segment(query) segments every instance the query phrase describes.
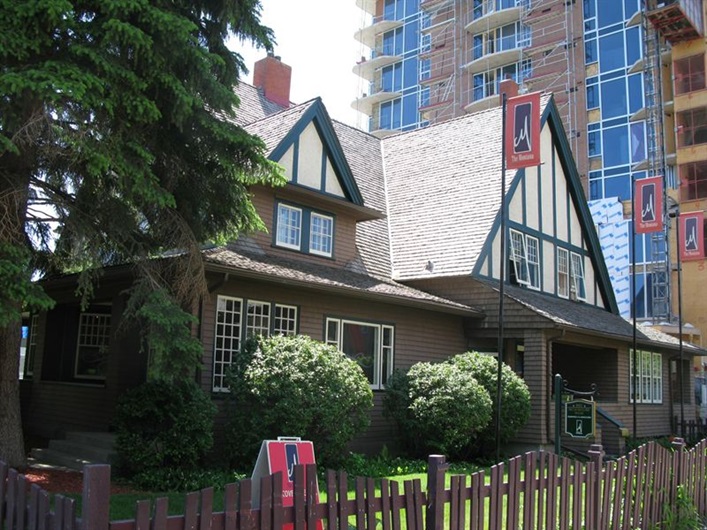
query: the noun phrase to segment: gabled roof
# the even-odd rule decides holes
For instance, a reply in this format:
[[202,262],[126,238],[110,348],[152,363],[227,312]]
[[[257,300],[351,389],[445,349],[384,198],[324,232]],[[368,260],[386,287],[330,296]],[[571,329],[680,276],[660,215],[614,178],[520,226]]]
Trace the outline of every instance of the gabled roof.
[[[500,225],[501,185],[502,107],[494,108],[417,130],[388,137],[381,140],[388,200],[393,276],[398,282],[426,278],[476,274],[484,252],[490,252],[491,242]],[[549,126],[568,184],[568,188],[575,209],[584,226],[584,231],[591,258],[599,280],[605,305],[613,311],[616,307],[608,273],[601,257],[601,247],[594,231],[590,229],[593,225],[581,185],[553,98],[549,93],[541,96],[542,127]],[[522,169],[515,172],[507,170],[505,196],[518,187],[525,174]]]
[[286,109],[287,108],[280,105],[265,98],[262,90],[254,86],[244,82],[239,82],[236,89],[236,93],[240,101],[239,106],[235,113],[235,122],[239,125],[243,126],[249,124]]
[[[506,297],[519,303],[540,316],[554,323],[557,327],[582,333],[598,334],[608,337],[612,337],[625,342],[633,340],[633,324],[621,316],[587,304],[559,298],[548,294],[512,285],[506,285],[503,290]],[[638,347],[655,349],[657,347],[669,351],[679,351],[679,339],[646,325],[638,325],[636,334]],[[684,342],[683,349],[686,354],[693,355],[703,355],[707,352],[703,349],[690,343]],[[489,289],[498,292],[498,283],[487,280],[477,280]]]
[[403,285],[388,279],[378,278],[346,269],[265,254],[260,248],[245,238],[234,244],[204,250],[203,255],[207,270],[219,270],[240,276],[248,277],[268,282],[285,283],[292,288],[298,286],[330,293],[337,292],[350,297],[363,298],[405,306],[418,307],[440,312],[470,317],[482,317],[483,313],[477,309]]
[[270,160],[277,161],[290,149],[308,125],[313,123],[318,131],[325,151],[331,160],[334,170],[347,197],[354,204],[363,206],[364,202],[343,150],[333,127],[332,122],[320,98],[317,98],[282,111],[245,126],[246,130],[250,133],[258,136],[265,142]]

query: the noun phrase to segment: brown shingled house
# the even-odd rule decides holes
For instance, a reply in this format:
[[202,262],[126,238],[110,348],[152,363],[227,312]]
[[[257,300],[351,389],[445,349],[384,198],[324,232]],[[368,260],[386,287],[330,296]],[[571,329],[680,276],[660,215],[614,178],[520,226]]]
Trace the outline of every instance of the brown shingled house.
[[[284,166],[289,182],[284,188],[253,187],[254,204],[268,231],[248,235],[228,245],[203,250],[211,296],[198,307],[198,333],[204,347],[200,383],[217,401],[225,390],[223,375],[243,339],[251,333],[301,333],[334,344],[348,354],[353,343],[364,344],[376,405],[370,430],[355,442],[355,450],[375,451],[392,443],[391,430],[383,418],[380,404],[385,381],[394,368],[405,368],[419,361],[438,361],[471,348],[495,354],[498,345],[501,110],[493,109],[418,130],[381,139],[330,119],[320,98],[289,107],[268,102],[266,87],[239,86],[242,126],[265,140],[270,158]],[[553,98],[543,95],[541,166],[507,174],[507,241],[504,316],[504,359],[525,378],[532,393],[533,417],[515,442],[536,448],[553,442],[552,376],[559,371],[574,389],[597,384],[601,428],[595,440],[619,451],[622,429],[632,430],[633,399],[630,354],[634,328],[618,313],[596,235]],[[127,267],[106,271],[91,308],[81,313],[69,276],[46,284],[48,291],[59,300],[55,310],[32,317],[27,357],[32,363],[23,384],[23,411],[27,432],[59,438],[69,431],[110,430],[112,410],[121,391],[144,380],[146,367],[135,338],[114,333],[125,304],[120,292],[131,282]],[[683,410],[694,417],[689,357],[698,349],[642,326],[637,330],[638,361],[637,436],[668,434],[678,404],[676,370],[685,373]],[[96,361],[88,344],[101,344],[108,353]]]

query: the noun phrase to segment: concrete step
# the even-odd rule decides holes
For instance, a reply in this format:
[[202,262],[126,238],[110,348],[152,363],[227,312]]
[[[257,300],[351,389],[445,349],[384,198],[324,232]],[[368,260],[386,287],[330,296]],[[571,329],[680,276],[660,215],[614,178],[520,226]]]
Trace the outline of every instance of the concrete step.
[[59,440],[50,440],[47,448],[35,448],[30,451],[30,458],[35,464],[59,466],[82,471],[84,465],[103,463],[111,464],[116,462],[116,454],[114,450],[115,435],[108,433],[74,432],[68,432],[65,439]]
[[34,466],[48,466],[66,468],[79,471],[83,471],[84,466],[94,462],[54,450],[47,448],[35,448],[30,451],[30,463]]

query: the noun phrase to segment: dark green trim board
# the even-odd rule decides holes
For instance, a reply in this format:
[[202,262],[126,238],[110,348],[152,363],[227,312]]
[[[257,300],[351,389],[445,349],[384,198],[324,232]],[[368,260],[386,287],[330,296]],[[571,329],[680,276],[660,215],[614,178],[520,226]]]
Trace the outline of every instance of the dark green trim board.
[[599,285],[602,299],[606,308],[615,314],[619,314],[618,308],[608,272],[603,256],[598,236],[593,227],[593,221],[579,176],[556,104],[552,96],[545,108],[541,121],[541,130],[546,122],[550,125],[553,136],[553,143],[558,150],[559,159],[565,174],[570,194],[582,226],[582,236],[590,251],[589,256],[595,272],[595,280]]
[[364,202],[347,161],[328,114],[320,98],[316,98],[304,112],[297,122],[272,151],[269,158],[277,162],[297,140],[309,124],[313,122],[322,141],[324,155],[329,157],[342,189],[347,199],[359,206],[363,206]]

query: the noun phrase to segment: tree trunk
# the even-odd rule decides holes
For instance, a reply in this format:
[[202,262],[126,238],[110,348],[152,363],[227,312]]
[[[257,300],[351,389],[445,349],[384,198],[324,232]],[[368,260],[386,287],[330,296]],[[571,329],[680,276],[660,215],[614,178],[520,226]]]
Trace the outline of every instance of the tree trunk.
[[19,321],[0,328],[0,459],[13,467],[21,469],[26,466],[26,459],[23,436],[20,406],[19,383],[19,354],[21,335],[21,322]]

